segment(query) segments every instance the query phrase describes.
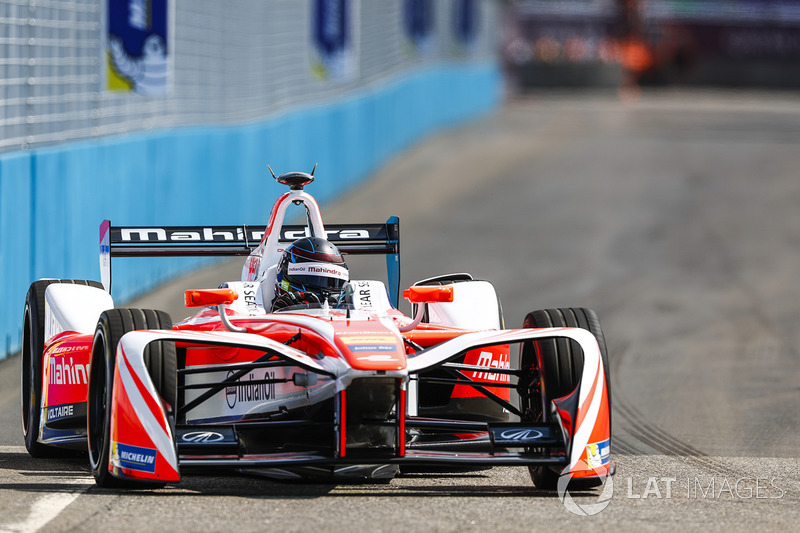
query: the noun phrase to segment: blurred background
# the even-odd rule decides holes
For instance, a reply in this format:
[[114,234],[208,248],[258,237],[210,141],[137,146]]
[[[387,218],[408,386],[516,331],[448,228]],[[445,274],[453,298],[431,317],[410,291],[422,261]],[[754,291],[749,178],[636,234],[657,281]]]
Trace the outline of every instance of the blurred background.
[[504,4],[502,39],[502,62],[514,87],[520,89],[551,87],[591,87],[688,86],[796,88],[800,85],[800,3],[794,0],[513,0]]
[[[277,172],[309,169],[319,163],[314,193],[323,203],[341,197],[383,166],[434,133],[498,111],[512,97],[551,88],[604,91],[624,100],[637,98],[650,87],[744,87],[774,90],[800,87],[800,1],[786,0],[381,0],[0,0],[0,293],[0,358],[19,349],[22,305],[28,284],[42,277],[98,279],[98,226],[104,218],[116,225],[262,224],[279,189],[267,176],[267,163]],[[122,303],[207,260],[143,259],[115,263],[114,297]]]

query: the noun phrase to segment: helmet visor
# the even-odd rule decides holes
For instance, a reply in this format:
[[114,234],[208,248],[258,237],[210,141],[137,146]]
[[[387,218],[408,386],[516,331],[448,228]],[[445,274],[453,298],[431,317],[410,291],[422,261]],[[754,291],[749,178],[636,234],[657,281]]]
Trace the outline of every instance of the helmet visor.
[[287,265],[287,278],[291,285],[303,287],[306,290],[318,290],[332,292],[339,292],[349,279],[349,274],[346,266],[331,263],[311,262],[304,263],[291,263]]

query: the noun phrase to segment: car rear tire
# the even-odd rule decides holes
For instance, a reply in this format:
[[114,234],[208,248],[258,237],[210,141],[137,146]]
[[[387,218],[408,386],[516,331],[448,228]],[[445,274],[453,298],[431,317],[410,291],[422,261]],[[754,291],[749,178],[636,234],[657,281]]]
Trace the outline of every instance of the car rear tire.
[[[110,449],[110,422],[113,382],[117,347],[122,336],[131,331],[147,329],[172,329],[171,317],[166,312],[144,309],[111,309],[102,313],[99,319],[93,342],[87,404],[87,430],[90,468],[97,484],[102,487],[153,487],[155,483],[115,478],[109,471]],[[174,342],[155,342],[147,346],[144,356],[145,364],[156,389],[169,410],[174,409],[177,399],[177,359]]]
[[[576,342],[563,338],[524,343],[521,355],[521,368],[530,370],[522,379],[536,380],[543,374],[543,384],[549,399],[557,398],[567,395],[577,387],[583,365],[583,353]],[[608,398],[609,414],[611,407],[608,355],[605,338],[597,316],[593,310],[585,308],[557,308],[534,311],[525,316],[522,328],[579,327],[592,332],[597,340],[604,368]],[[532,480],[537,489],[554,490],[558,485],[559,473],[546,466],[528,466]],[[531,421],[541,421],[543,405],[540,386],[538,394],[521,395],[521,409]],[[536,355],[539,351],[545,371],[540,374]]]
[[42,394],[45,306],[45,292],[48,285],[59,283],[66,283],[103,288],[101,284],[95,281],[79,280],[63,280],[53,279],[36,281],[30,286],[26,296],[23,323],[23,338],[21,354],[21,404],[23,433],[26,448],[30,455],[38,458],[72,456],[80,452],[39,443],[42,405]]

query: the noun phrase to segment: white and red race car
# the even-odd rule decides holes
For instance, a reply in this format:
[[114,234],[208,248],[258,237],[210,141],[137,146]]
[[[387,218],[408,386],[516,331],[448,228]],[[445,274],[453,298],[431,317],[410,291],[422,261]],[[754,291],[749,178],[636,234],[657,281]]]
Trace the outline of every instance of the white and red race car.
[[[45,279],[32,283],[25,302],[22,362],[22,411],[26,448],[35,457],[59,455],[70,449],[87,450],[95,481],[102,486],[131,486],[179,482],[184,472],[251,471],[279,477],[390,478],[402,467],[518,465],[528,467],[535,486],[552,490],[562,476],[598,483],[615,470],[610,458],[610,402],[606,345],[594,312],[580,308],[549,309],[528,313],[521,329],[504,329],[501,309],[494,287],[467,274],[441,276],[416,283],[402,294],[414,305],[413,318],[399,312],[399,230],[396,216],[381,224],[324,226],[317,202],[303,188],[314,180],[313,174],[293,172],[275,178],[291,189],[277,199],[265,229],[250,226],[168,227],[113,227],[105,220],[101,226],[100,259],[103,282]],[[186,291],[186,306],[203,307],[199,313],[175,325],[166,313],[154,310],[115,308],[110,294],[111,256],[162,256],[166,255],[247,255],[241,281],[224,283],[220,288]],[[388,282],[350,279],[342,305],[307,305],[270,312],[278,262],[287,243],[306,235],[324,236],[347,254],[387,254]],[[306,206],[308,226],[283,225],[284,215],[291,204]]]

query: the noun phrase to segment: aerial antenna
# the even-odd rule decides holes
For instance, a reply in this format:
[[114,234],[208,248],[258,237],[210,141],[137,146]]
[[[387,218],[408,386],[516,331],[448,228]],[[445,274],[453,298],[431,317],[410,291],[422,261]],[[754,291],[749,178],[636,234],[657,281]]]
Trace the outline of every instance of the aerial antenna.
[[[278,183],[289,186],[291,190],[302,191],[304,186],[314,181],[313,169],[311,175],[303,172],[290,172],[281,174],[276,176],[269,164],[267,166],[272,176]],[[316,165],[315,163],[314,169],[316,169]]]
[[313,178],[314,174],[314,173],[317,167],[317,163],[315,163],[313,168],[310,174]]

